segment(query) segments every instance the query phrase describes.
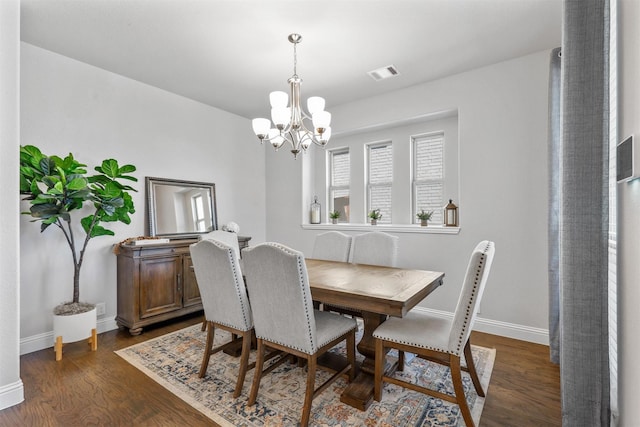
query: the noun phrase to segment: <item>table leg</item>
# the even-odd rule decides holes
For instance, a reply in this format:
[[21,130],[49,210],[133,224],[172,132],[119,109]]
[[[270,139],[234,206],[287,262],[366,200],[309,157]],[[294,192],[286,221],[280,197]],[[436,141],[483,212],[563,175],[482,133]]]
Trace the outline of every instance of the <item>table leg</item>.
[[374,375],[375,355],[375,340],[372,335],[375,329],[386,320],[387,316],[383,314],[364,312],[362,314],[364,326],[363,334],[361,339],[357,346],[358,352],[363,355],[365,359],[361,367],[362,370],[371,374]]
[[367,409],[373,399],[374,383],[375,347],[375,340],[372,335],[374,330],[383,322],[385,321],[387,316],[382,314],[367,312],[362,312],[364,324],[363,336],[357,346],[358,352],[366,357],[357,376],[345,389],[341,396],[341,401],[363,411]]

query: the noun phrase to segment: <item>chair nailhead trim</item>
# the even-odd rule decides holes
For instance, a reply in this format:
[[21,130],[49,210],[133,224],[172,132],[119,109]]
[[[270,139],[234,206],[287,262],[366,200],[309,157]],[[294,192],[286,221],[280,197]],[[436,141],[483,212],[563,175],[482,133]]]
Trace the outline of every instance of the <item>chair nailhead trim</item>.
[[219,242],[215,240],[208,240],[221,249],[227,249],[227,256],[230,263],[234,280],[234,286],[242,314],[244,323],[243,328],[240,328],[236,325],[232,325],[220,322],[215,322],[223,325],[237,329],[249,330],[253,327],[252,322],[249,321],[248,314],[250,308],[246,307],[241,286],[244,287],[244,282],[240,283],[239,278],[240,275],[238,269],[238,261],[236,257],[234,249],[227,245],[223,245]]
[[[303,301],[303,305],[307,322],[307,332],[312,353],[307,354],[314,354],[317,348],[314,338],[314,332],[311,328],[310,310],[312,314],[314,312],[311,304],[311,311],[309,303],[306,297],[304,277],[304,268],[306,268],[306,264],[304,264],[304,259],[299,252],[294,252],[287,247],[274,242],[269,242],[268,245],[279,249],[289,255],[296,256],[296,258],[298,269],[298,283],[301,289],[301,293]],[[308,350],[296,349],[306,353]]]
[[484,270],[485,261],[487,252],[492,245],[489,241],[483,250],[481,256],[476,269],[475,276],[474,285],[471,292],[471,296],[469,299],[469,303],[466,308],[465,316],[460,336],[458,337],[458,341],[456,350],[456,354],[460,354],[461,348],[466,344],[462,342],[468,328],[469,324],[470,318],[472,314],[471,304],[475,302],[476,293],[480,284]]

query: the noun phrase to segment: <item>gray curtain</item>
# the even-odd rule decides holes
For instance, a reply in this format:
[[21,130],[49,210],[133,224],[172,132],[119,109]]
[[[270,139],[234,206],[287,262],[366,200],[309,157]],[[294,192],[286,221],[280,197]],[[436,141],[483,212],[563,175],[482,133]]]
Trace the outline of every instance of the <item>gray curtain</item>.
[[549,144],[548,155],[549,184],[548,239],[549,269],[548,273],[549,279],[549,326],[550,358],[553,363],[560,364],[560,299],[559,276],[559,259],[560,239],[559,226],[560,192],[560,121],[561,117],[560,106],[561,72],[561,48],[556,48],[551,51],[549,82],[549,125],[548,136]]
[[[608,99],[609,5],[607,0],[564,0],[564,11],[560,101],[559,128],[550,130],[550,161],[551,185],[555,185],[550,194],[550,269],[550,319],[551,357],[559,359],[560,365],[563,426],[608,426],[610,421],[607,301],[608,250],[607,242],[608,224]],[[554,144],[553,135],[559,136]],[[552,119],[549,127],[555,126]],[[557,275],[557,284],[552,283]]]

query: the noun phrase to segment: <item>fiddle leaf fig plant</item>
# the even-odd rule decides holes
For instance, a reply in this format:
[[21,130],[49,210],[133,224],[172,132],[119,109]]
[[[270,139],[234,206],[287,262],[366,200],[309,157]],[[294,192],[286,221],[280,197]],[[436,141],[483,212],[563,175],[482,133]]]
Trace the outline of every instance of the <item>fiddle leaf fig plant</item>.
[[[95,237],[116,234],[110,230],[102,225],[109,222],[121,222],[128,225],[131,221],[130,215],[135,212],[134,204],[129,191],[138,191],[123,182],[130,181],[136,182],[137,178],[128,174],[136,171],[136,167],[129,164],[120,166],[115,159],[107,159],[93,169],[99,173],[89,176],[85,165],[76,160],[71,153],[63,158],[54,155],[46,156],[35,145],[20,146],[20,192],[26,196],[22,199],[30,202],[30,210],[21,213],[33,217],[32,222],[41,222],[41,233],[53,225],[61,230],[70,249],[74,264],[73,285],[73,304],[79,304],[79,293],[80,271],[89,241]],[[90,214],[80,219],[80,223],[85,234],[82,238],[74,234],[72,213],[86,207],[91,206]]]

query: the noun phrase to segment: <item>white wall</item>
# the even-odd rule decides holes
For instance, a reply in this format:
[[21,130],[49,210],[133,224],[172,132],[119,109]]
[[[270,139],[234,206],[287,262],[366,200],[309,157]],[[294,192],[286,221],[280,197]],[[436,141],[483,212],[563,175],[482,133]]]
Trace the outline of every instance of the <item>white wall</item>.
[[[640,321],[640,237],[640,179],[628,183],[618,184],[618,227],[617,234],[618,268],[617,272],[619,309],[618,314],[618,365],[620,426],[624,427],[637,425],[640,415],[640,406],[638,400],[640,393],[640,365],[636,362],[640,351],[640,338],[638,332]],[[636,147],[640,147],[640,83],[637,72],[640,68],[640,53],[639,48],[640,32],[637,23],[640,18],[640,3],[633,0],[619,1],[618,14],[618,51],[619,63],[618,94],[619,140],[633,134],[636,143]]]
[[20,30],[20,6],[18,1],[0,1],[0,190],[0,199],[4,200],[0,205],[0,276],[0,335],[1,339],[0,352],[0,409],[15,405],[24,400],[24,389],[20,376],[19,351],[19,330],[18,325],[20,312],[19,305],[20,298],[19,275],[19,245],[18,224],[19,201],[18,192],[19,187],[18,172],[19,118],[20,44],[19,40]]
[[[130,225],[116,224],[112,227],[117,235],[94,238],[90,243],[81,275],[81,300],[106,303],[106,314],[103,318],[112,320],[116,313],[116,259],[111,250],[113,244],[130,237],[144,235],[146,222],[144,177],[148,176],[209,182],[215,182],[219,225],[234,221],[240,225],[240,234],[252,236],[255,241],[263,241],[265,236],[265,197],[264,193],[265,153],[255,142],[249,120],[22,42],[21,127],[23,145],[37,145],[47,154],[65,155],[69,152],[92,168],[108,157],[137,166],[138,190],[134,197],[136,212]],[[40,236],[39,224],[31,223],[29,216],[23,216],[20,223],[21,291],[27,298],[22,298],[20,331],[23,339],[32,340],[52,330],[51,308],[72,297],[72,265],[69,250],[58,230],[53,227]],[[26,202],[22,202],[22,210],[29,208]]]
[[[481,329],[540,342],[548,342],[547,273],[547,105],[549,50],[376,97],[345,105],[327,107],[332,113],[332,129],[336,132],[403,120],[436,112],[458,110],[459,117],[460,195],[459,200],[461,231],[458,235],[400,233],[400,266],[438,270],[446,273],[445,284],[422,303],[423,307],[450,312],[454,310],[470,252],[479,240],[488,239],[496,241],[496,254],[491,275],[481,306]],[[267,239],[283,242],[310,255],[316,230],[301,230],[299,208],[306,212],[309,200],[303,198],[303,184],[313,186],[315,180],[301,173],[301,160],[296,161],[286,152],[267,153]]]

